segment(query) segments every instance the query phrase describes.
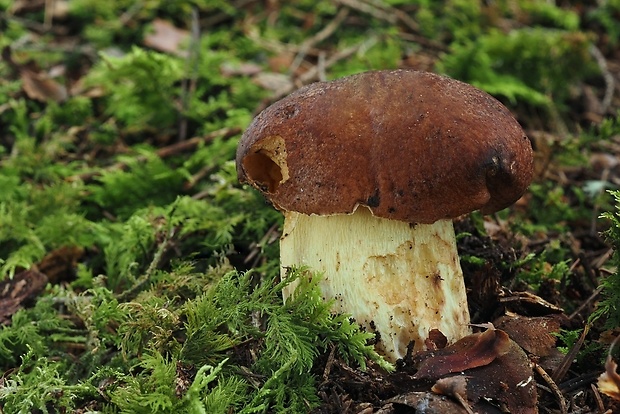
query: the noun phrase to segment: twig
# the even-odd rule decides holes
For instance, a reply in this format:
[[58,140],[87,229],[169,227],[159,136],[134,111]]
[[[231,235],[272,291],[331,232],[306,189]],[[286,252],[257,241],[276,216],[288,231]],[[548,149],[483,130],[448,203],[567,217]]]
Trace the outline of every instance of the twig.
[[323,381],[324,383],[328,381],[335,358],[335,353],[336,347],[332,343],[331,347],[327,362],[323,373]]
[[45,0],[44,21],[44,26],[48,31],[52,26],[52,22],[55,9],[55,0]]
[[602,291],[603,290],[603,286],[599,286],[575,311],[568,316],[568,319],[571,320],[581,313],[585,307],[589,305]]
[[337,0],[337,2],[345,6],[355,9],[359,11],[370,15],[378,19],[386,21],[393,24],[397,22],[397,16],[388,10],[389,6],[385,5],[381,5],[381,9],[376,3],[374,4],[367,3],[363,1],[357,0]]
[[118,20],[122,26],[126,26],[135,16],[143,7],[144,5],[142,1],[137,1],[122,14],[118,19]]
[[167,251],[175,234],[175,228],[171,227],[166,233],[164,240],[159,245],[147,270],[138,278],[136,280],[132,287],[118,295],[118,300],[123,302],[131,299],[147,284],[154,272],[159,266],[164,253]]
[[592,372],[594,373],[583,374],[577,377],[558,384],[558,386],[562,391],[562,392],[567,394],[579,389],[584,388],[585,384],[590,384],[597,380],[601,372]]
[[[321,67],[316,66],[301,75],[297,80],[303,85],[311,82],[317,80],[320,70],[324,70],[341,60],[345,59],[352,55],[362,48],[367,42],[374,41],[374,36],[361,43],[344,49],[336,53],[327,59]],[[268,100],[275,101],[291,93],[299,85],[290,84],[276,91],[273,96]]]
[[335,0],[340,4],[370,15],[380,20],[383,20],[393,24],[400,22],[406,26],[411,31],[408,33],[400,33],[399,36],[405,39],[436,50],[447,51],[447,47],[438,42],[420,35],[420,28],[418,23],[405,12],[399,9],[386,4],[381,0]]
[[[164,158],[184,152],[192,150],[200,144],[209,142],[219,137],[225,138],[229,138],[240,133],[242,128],[224,128],[210,133],[200,137],[196,137],[167,146],[160,149],[154,153],[159,157]],[[78,181],[89,181],[101,175],[105,172],[126,169],[128,166],[127,162],[119,162],[99,170],[67,177],[65,180],[69,182]],[[135,159],[139,162],[145,162],[149,158],[146,156],[137,156]]]
[[604,413],[605,409],[604,404],[601,397],[595,384],[591,383],[590,386],[593,392],[597,405],[599,413]]
[[534,368],[537,373],[542,377],[549,386],[550,389],[556,398],[560,407],[561,414],[567,414],[567,408],[566,401],[561,391],[554,380],[549,375],[542,367],[537,364],[534,364]]
[[301,64],[306,55],[308,50],[328,38],[334,33],[349,14],[349,8],[341,8],[332,21],[321,30],[313,36],[307,39],[299,45],[299,50],[289,69],[289,73],[293,74]]

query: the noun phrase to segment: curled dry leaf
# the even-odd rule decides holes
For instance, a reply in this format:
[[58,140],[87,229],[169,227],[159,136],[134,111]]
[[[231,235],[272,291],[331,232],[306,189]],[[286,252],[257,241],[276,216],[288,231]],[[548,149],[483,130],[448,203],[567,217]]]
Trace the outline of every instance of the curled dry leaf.
[[389,403],[410,407],[415,409],[416,414],[443,414],[447,413],[458,414],[468,414],[465,408],[456,402],[444,396],[434,394],[430,392],[411,392],[404,394],[402,394],[387,401]]
[[468,414],[474,414],[467,400],[467,380],[464,376],[458,375],[456,376],[442,378],[437,381],[431,389],[434,393],[450,396],[454,398],[464,407]]
[[414,359],[419,361],[419,370],[415,378],[436,381],[433,391],[450,395],[459,400],[465,401],[472,406],[474,412],[483,413],[497,412],[489,405],[489,401],[505,406],[512,414],[530,414],[537,413],[537,398],[536,387],[530,362],[522,348],[503,331],[491,328],[484,332],[470,335],[443,349],[431,352],[429,351],[418,354]]
[[[617,371],[618,366],[611,356],[611,349],[605,364],[605,371],[599,376],[598,383],[598,387],[601,392],[615,400],[620,401],[620,375]],[[611,346],[613,347],[620,337],[620,335]]]
[[436,329],[431,329],[428,338],[425,339],[425,343],[426,349],[430,350],[434,350],[441,349],[446,347],[448,341],[446,337],[440,330]]

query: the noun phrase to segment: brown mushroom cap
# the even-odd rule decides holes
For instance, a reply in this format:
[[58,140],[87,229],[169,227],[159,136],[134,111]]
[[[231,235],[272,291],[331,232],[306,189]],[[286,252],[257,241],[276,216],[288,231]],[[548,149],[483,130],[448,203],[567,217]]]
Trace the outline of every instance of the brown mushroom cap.
[[533,155],[530,141],[507,108],[488,94],[465,83],[431,73],[408,70],[368,72],[329,82],[313,83],[276,102],[257,116],[242,136],[236,158],[239,180],[257,187],[280,210],[320,215],[350,214],[360,205],[368,206],[375,216],[415,223],[432,223],[440,219],[450,219],[475,210],[490,213],[504,208],[515,202],[529,185],[533,174]]

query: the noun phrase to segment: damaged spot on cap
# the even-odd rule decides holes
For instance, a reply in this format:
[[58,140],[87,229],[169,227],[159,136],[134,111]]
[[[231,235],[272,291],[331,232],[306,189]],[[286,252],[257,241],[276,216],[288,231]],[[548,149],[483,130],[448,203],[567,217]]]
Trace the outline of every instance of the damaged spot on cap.
[[381,202],[380,196],[379,189],[377,189],[372,196],[368,197],[365,204],[369,207],[371,208],[378,207],[380,204],[380,200]]
[[261,189],[269,193],[273,193],[277,190],[278,186],[289,179],[289,173],[286,160],[287,156],[285,141],[279,136],[272,136],[260,141],[253,146],[248,154],[243,161],[243,167],[249,179]]

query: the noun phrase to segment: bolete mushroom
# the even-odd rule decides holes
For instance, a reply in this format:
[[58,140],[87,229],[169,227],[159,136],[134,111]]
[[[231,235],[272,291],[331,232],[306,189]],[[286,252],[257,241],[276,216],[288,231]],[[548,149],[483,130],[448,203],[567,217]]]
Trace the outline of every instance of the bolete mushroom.
[[[491,96],[465,83],[431,73],[409,70],[367,72],[329,82],[317,82],[302,88],[270,106],[256,117],[241,138],[236,157],[239,180],[258,188],[285,217],[280,244],[282,277],[286,277],[288,267],[304,265],[323,274],[320,287],[325,300],[334,300],[334,312],[351,314],[360,325],[379,334],[377,348],[389,360],[394,361],[406,354],[408,344],[413,341],[415,350],[424,349],[430,330],[437,329],[453,342],[468,334],[470,320],[463,277],[458,256],[452,219],[475,210],[491,213],[509,206],[523,194],[533,176],[533,157],[531,143],[508,109]],[[293,293],[294,283],[283,292],[285,300]]]

